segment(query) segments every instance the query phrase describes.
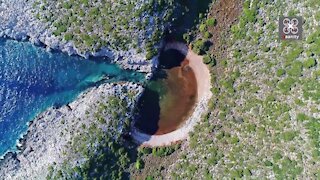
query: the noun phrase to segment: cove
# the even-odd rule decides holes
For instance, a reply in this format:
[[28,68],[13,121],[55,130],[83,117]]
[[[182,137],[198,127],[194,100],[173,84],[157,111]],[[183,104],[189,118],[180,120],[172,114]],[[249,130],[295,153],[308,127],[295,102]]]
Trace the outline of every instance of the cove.
[[159,62],[160,65],[152,78],[147,84],[144,92],[140,98],[137,107],[138,111],[135,123],[135,127],[146,134],[153,135],[159,135],[171,132],[177,129],[186,121],[192,110],[197,100],[197,83],[194,72],[192,70],[188,65],[188,59],[178,51],[173,49],[168,50],[160,53]]
[[26,123],[33,119],[36,115],[49,107],[65,105],[75,99],[80,93],[89,88],[105,82],[114,82],[125,81],[140,82],[144,81],[144,74],[119,68],[117,65],[109,63],[107,59],[97,58],[87,60],[77,56],[69,56],[63,53],[55,52],[48,52],[43,48],[35,46],[28,42],[19,42],[12,40],[4,39],[0,39],[0,156],[6,152],[15,150],[16,141],[22,133],[25,133],[27,129]]

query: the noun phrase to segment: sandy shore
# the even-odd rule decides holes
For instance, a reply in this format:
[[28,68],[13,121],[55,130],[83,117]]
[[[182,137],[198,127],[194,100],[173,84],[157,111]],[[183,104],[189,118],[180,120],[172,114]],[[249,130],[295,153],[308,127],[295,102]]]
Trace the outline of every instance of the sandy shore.
[[191,51],[185,44],[176,42],[174,43],[169,43],[165,46],[164,50],[175,49],[179,51],[186,56],[189,61],[189,65],[194,72],[197,82],[197,87],[198,99],[193,112],[186,122],[178,129],[169,133],[161,135],[149,135],[141,132],[135,128],[132,131],[132,135],[133,139],[139,143],[144,146],[148,146],[152,147],[157,146],[165,146],[185,139],[188,137],[188,133],[193,130],[196,123],[200,121],[202,113],[207,110],[207,106],[208,102],[212,95],[210,89],[211,87],[210,74],[209,70],[202,60],[202,56],[200,56]]

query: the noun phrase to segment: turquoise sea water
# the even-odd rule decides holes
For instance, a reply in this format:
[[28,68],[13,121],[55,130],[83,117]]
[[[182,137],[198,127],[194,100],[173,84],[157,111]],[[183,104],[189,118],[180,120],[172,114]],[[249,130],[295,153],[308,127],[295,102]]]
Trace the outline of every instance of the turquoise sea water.
[[46,52],[44,48],[37,47],[27,42],[19,42],[11,40],[0,39],[0,157],[7,151],[15,150],[16,141],[22,133],[26,132],[27,128],[26,123],[31,120],[39,113],[52,106],[61,106],[71,101],[80,93],[86,89],[100,83],[107,76],[110,78],[106,82],[128,81],[139,82],[144,80],[144,74],[140,74],[135,72],[121,69],[116,65],[108,63],[105,59],[86,60],[76,56],[69,56],[63,53],[54,53]]

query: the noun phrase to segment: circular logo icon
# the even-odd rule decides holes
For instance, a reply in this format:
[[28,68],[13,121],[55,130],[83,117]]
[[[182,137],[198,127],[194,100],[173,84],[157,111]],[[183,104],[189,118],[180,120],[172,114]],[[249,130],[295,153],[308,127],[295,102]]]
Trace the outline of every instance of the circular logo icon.
[[299,25],[299,20],[296,18],[292,18],[291,20],[288,18],[284,18],[283,21],[284,28],[283,29],[283,33],[286,34],[290,34],[290,33],[295,35],[296,34],[299,32],[298,23]]

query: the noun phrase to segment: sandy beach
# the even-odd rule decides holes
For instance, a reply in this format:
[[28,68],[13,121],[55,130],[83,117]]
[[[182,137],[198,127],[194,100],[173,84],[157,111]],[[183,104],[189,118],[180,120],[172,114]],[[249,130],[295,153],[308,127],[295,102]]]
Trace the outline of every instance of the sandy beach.
[[152,147],[159,146],[166,146],[185,139],[188,137],[188,133],[192,130],[196,123],[200,121],[202,113],[207,110],[207,104],[212,95],[210,90],[211,86],[210,77],[210,73],[208,67],[204,64],[202,60],[202,56],[196,54],[188,48],[188,46],[182,43],[174,42],[176,43],[169,43],[165,46],[164,51],[171,49],[174,49],[180,51],[180,53],[184,54],[189,61],[189,66],[193,71],[195,75],[197,83],[197,87],[198,99],[196,104],[192,113],[185,123],[178,129],[169,133],[161,135],[149,135],[141,132],[137,129],[133,127],[132,134],[133,139],[139,143],[143,146],[148,146]]

